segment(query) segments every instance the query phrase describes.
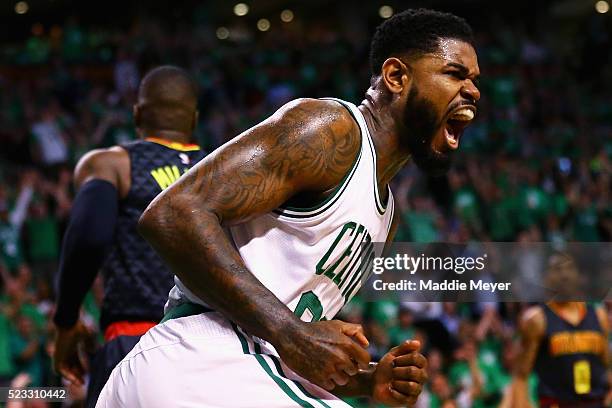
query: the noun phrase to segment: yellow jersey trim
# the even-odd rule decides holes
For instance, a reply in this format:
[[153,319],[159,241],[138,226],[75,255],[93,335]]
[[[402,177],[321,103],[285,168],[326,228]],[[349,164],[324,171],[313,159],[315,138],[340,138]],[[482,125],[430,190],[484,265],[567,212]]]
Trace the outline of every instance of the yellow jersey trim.
[[196,151],[200,150],[200,146],[196,144],[184,144],[179,142],[171,141],[164,139],[153,137],[148,137],[143,140],[150,142],[162,145],[169,148],[179,151]]

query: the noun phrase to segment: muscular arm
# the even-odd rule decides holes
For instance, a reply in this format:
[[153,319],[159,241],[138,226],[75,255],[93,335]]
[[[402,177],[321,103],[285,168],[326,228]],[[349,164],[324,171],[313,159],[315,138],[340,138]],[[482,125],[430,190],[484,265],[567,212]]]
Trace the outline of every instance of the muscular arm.
[[520,347],[511,386],[512,398],[512,407],[519,408],[527,408],[532,406],[529,401],[528,378],[533,369],[539,348],[540,343],[545,333],[546,323],[545,315],[541,307],[536,306],[526,310],[519,323],[519,330],[521,338]]
[[[222,228],[240,223],[271,211],[299,193],[319,194],[335,187],[351,167],[359,147],[359,132],[347,111],[335,102],[312,100],[298,100],[288,104],[262,123],[248,130],[212,153],[153,201],[140,219],[139,230],[164,259],[185,285],[197,296],[251,333],[272,343],[282,356],[288,346],[292,353],[306,353],[300,367],[291,367],[315,383],[331,388],[325,378],[316,374],[334,371],[330,366],[335,362],[321,362],[308,353],[308,348],[318,341],[323,347],[332,340],[328,338],[304,340],[303,325],[288,308],[249,271]],[[347,341],[341,346],[355,354],[356,343],[347,336]]]
[[74,201],[69,223],[63,240],[58,277],[58,292],[57,305],[54,321],[58,327],[67,328],[74,326],[78,319],[79,310],[82,302],[104,260],[107,251],[112,241],[117,211],[118,198],[125,188],[125,172],[129,170],[129,159],[126,152],[119,148],[92,151],[83,157],[77,165],[74,175],[75,187],[78,191]]

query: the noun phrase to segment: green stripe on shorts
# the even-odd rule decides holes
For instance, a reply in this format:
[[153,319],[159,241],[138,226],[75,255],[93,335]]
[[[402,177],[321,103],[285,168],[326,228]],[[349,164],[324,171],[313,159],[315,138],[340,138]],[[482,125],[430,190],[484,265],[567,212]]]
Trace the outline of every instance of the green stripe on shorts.
[[292,382],[306,395],[311,398],[316,400],[320,403],[327,408],[331,408],[328,404],[309,393],[299,381],[294,381],[288,378],[284,372],[279,358],[273,355],[268,355],[272,360],[277,369],[281,376]]
[[[263,369],[284,392],[288,396],[294,401],[302,407],[311,408],[316,408],[310,403],[302,399],[288,386],[283,378],[294,383],[306,396],[315,400],[325,407],[328,408],[330,407],[324,402],[308,393],[300,383],[287,378],[282,369],[280,362],[276,356],[261,353],[261,346],[256,342],[254,342],[256,353],[250,353],[248,346],[248,342],[244,335],[240,331],[236,325],[232,322],[232,326],[241,343],[244,354],[253,355]],[[272,370],[270,366],[262,356],[265,355],[271,358],[281,376],[276,375]]]

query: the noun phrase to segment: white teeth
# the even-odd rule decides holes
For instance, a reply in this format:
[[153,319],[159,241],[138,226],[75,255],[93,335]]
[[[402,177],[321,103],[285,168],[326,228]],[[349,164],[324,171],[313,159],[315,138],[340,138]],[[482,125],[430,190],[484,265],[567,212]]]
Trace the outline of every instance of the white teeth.
[[474,113],[471,109],[467,108],[463,108],[454,113],[451,117],[451,119],[455,120],[466,121],[471,121],[474,117]]

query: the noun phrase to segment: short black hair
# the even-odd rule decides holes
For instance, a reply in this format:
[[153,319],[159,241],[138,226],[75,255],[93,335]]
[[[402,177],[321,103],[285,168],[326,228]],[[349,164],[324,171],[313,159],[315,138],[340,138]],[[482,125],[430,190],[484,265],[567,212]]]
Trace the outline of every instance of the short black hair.
[[197,84],[194,78],[185,70],[179,67],[170,65],[164,65],[152,69],[145,75],[140,84],[139,89],[139,96],[152,99],[156,101],[160,100],[168,102],[177,101],[184,103],[193,103],[197,98]]
[[370,61],[371,73],[375,76],[380,74],[384,61],[391,56],[402,54],[416,55],[434,52],[438,47],[440,39],[447,38],[458,39],[473,44],[473,31],[466,21],[462,18],[452,14],[423,8],[419,9],[408,9],[391,17],[378,26],[372,39],[370,51]]
[[138,103],[140,111],[137,126],[152,130],[173,130],[189,133],[192,129],[194,115],[197,110],[198,94],[197,84],[193,77],[186,71],[178,66],[165,65],[153,69],[147,73],[141,82],[138,93]]

